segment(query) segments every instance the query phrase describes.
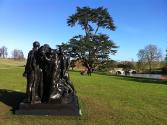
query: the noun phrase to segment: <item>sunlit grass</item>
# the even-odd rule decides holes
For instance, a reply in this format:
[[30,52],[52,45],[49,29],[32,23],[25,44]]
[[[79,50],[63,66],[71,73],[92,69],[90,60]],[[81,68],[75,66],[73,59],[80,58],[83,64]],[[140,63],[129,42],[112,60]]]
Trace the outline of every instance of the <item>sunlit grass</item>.
[[[11,107],[6,104],[4,100],[1,100],[2,95],[0,91],[0,124],[3,125],[22,125],[20,124],[28,125],[32,124],[33,125],[86,125],[159,125],[157,124],[163,125],[167,124],[167,83],[165,82],[151,80],[147,80],[128,78],[117,77],[111,76],[94,74],[90,77],[91,76],[81,76],[79,72],[70,72],[71,80],[72,80],[76,90],[79,97],[80,105],[84,116],[78,117],[74,117],[40,116],[19,116],[13,115],[11,111],[10,112]],[[22,75],[24,68],[15,65],[11,66],[7,69],[0,69],[0,90],[10,90],[16,92],[25,92],[26,82]]]

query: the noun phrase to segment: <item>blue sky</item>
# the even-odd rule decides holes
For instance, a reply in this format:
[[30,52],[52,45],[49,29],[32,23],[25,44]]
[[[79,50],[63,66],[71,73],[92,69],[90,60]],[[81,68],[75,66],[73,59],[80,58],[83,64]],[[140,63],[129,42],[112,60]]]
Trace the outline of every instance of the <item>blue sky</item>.
[[167,0],[0,0],[0,46],[4,45],[7,46],[10,56],[13,49],[22,49],[26,57],[28,52],[32,47],[33,41],[38,40],[42,44],[47,43],[54,48],[58,44],[62,42],[66,42],[73,36],[79,34],[83,34],[83,32],[79,26],[73,27],[75,28],[68,27],[66,22],[68,17],[74,13],[76,9],[76,6],[85,6],[96,7],[103,6],[108,9],[114,20],[115,24],[117,28],[116,31],[100,30],[104,33],[107,33],[110,37],[119,47],[118,52],[115,56],[111,56],[112,59],[119,60],[138,60],[136,55],[139,49],[143,48],[149,44],[154,44],[161,48],[164,55],[167,47]]

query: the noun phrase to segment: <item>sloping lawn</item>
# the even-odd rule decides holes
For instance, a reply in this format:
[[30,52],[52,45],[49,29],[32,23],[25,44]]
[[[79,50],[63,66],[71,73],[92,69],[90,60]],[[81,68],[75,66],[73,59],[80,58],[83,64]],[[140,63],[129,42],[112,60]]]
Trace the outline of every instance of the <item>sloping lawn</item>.
[[167,82],[163,81],[150,80],[144,79],[126,78],[94,74],[91,77],[87,76],[82,76],[77,72],[70,72],[71,78],[76,89],[83,115],[81,117],[55,116],[19,116],[13,115],[11,109],[16,106],[16,105],[24,95],[25,88],[26,84],[26,80],[22,76],[23,71],[23,67],[17,66],[11,66],[10,65],[8,69],[6,65],[5,68],[0,68],[0,125],[63,125],[167,125]]

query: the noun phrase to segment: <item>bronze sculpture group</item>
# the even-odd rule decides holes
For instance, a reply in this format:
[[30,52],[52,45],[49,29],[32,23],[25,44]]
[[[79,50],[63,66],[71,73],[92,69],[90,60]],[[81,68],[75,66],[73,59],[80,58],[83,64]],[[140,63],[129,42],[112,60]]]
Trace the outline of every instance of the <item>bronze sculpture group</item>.
[[75,91],[73,86],[69,78],[68,70],[70,62],[69,56],[62,51],[61,47],[58,48],[60,49],[53,49],[47,44],[42,45],[41,47],[39,42],[35,41],[33,44],[33,49],[29,52],[26,65],[25,67],[25,71],[23,74],[27,79],[26,99],[25,102],[33,104],[42,103],[47,103],[62,102],[64,99],[64,103],[70,103],[70,101],[72,101],[70,97],[74,95]]

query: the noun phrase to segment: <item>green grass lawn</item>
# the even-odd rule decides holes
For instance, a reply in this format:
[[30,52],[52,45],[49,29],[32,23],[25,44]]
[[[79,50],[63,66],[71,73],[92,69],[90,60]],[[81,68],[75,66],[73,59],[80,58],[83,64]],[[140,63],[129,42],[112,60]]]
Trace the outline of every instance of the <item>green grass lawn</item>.
[[70,72],[71,78],[76,90],[79,97],[80,104],[83,115],[81,117],[55,116],[17,116],[12,113],[11,109],[19,102],[20,98],[24,96],[26,81],[22,76],[23,71],[24,69],[18,65],[10,66],[6,64],[4,69],[2,64],[0,67],[0,125],[63,125],[167,125],[167,82],[163,81],[129,78],[118,77],[103,75],[93,74],[91,77],[87,76],[82,76],[77,72]]

